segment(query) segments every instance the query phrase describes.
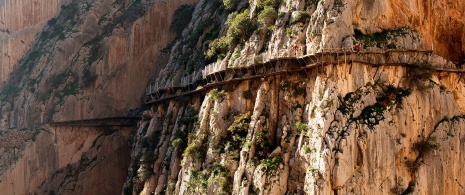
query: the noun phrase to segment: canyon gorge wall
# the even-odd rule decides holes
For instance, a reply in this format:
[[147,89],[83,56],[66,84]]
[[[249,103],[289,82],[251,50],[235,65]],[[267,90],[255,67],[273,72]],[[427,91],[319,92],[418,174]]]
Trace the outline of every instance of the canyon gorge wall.
[[[369,194],[412,193],[417,194],[464,194],[465,178],[461,175],[464,159],[464,82],[459,73],[430,72],[420,63],[413,67],[389,66],[376,68],[357,62],[333,63],[322,68],[231,83],[200,93],[146,106],[145,86],[152,82],[162,88],[181,85],[181,78],[200,71],[208,64],[215,62],[231,67],[242,67],[273,58],[313,54],[333,48],[352,48],[355,43],[360,43],[365,51],[381,51],[387,49],[434,49],[427,63],[437,68],[456,68],[465,57],[464,3],[457,0],[424,1],[370,0],[253,0],[207,1],[111,0],[9,1],[0,1],[1,86],[0,93],[2,141],[0,189],[7,194],[120,194]],[[143,115],[136,129],[116,126],[55,126],[54,122],[127,116],[132,114]],[[292,49],[297,44],[298,52]]]

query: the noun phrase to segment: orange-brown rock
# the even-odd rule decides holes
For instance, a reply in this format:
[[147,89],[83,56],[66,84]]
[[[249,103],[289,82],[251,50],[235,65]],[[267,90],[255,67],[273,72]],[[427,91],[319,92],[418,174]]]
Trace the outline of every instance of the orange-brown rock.
[[22,1],[6,0],[0,2],[0,8],[1,12],[0,17],[0,67],[1,65],[0,74],[0,87],[8,77],[14,67],[29,49],[32,42],[35,41],[37,34],[44,26],[49,19],[55,16],[60,9],[60,6],[66,1],[54,0],[30,0]]

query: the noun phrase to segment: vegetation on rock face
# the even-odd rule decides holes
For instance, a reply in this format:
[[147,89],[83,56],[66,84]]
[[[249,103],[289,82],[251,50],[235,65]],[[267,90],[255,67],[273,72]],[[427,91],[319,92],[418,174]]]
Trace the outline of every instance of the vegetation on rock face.
[[189,24],[192,18],[192,14],[194,10],[195,7],[192,5],[183,5],[175,11],[172,23],[171,24],[171,29],[173,29],[176,33],[177,37],[181,37],[182,36],[182,32]]
[[228,50],[231,51],[238,45],[243,44],[251,35],[255,29],[255,25],[249,17],[249,10],[247,9],[238,14],[232,13],[228,16],[229,20],[229,25],[226,34],[226,36],[220,37],[214,40],[209,44],[209,48],[206,54],[206,58],[212,61],[214,61],[218,59],[222,59],[226,54]]
[[409,67],[408,76],[406,79],[406,83],[413,87],[417,87],[418,90],[422,91],[430,87],[429,83],[426,81],[429,81],[432,77],[435,72],[436,72],[436,68],[429,63],[427,62],[421,62],[423,63],[414,64],[413,66]]
[[277,12],[274,8],[270,7],[265,7],[264,10],[261,11],[258,16],[258,22],[263,26],[267,26],[272,25],[277,18],[278,17],[278,13]]
[[297,122],[296,125],[296,127],[299,133],[300,132],[301,134],[305,134],[308,130],[308,125],[304,123],[300,122]]
[[235,10],[238,5],[238,3],[241,1],[239,0],[223,0],[223,4],[226,10],[229,11]]
[[250,117],[251,117],[250,112],[249,112],[234,117],[234,122],[228,127],[228,131],[226,135],[222,140],[220,143],[221,145],[222,143],[221,148],[224,152],[229,152],[229,154],[235,155],[235,152],[241,148],[243,147],[243,146],[246,142],[246,137],[248,132],[249,126],[251,120]]
[[338,109],[341,113],[345,115],[349,115],[349,120],[354,121],[359,124],[365,124],[371,129],[378,125],[381,120],[384,120],[384,111],[390,106],[396,105],[400,106],[404,97],[406,97],[411,94],[411,89],[398,88],[391,85],[387,85],[387,86],[382,83],[377,82],[374,86],[370,86],[372,87],[381,89],[381,90],[376,99],[377,100],[375,104],[363,108],[360,115],[356,117],[353,117],[354,109],[355,104],[361,99],[364,94],[362,90],[358,90],[354,92],[349,93],[343,98],[339,97],[340,105]]
[[308,18],[309,20],[310,16],[307,12],[303,11],[298,11],[294,13],[292,19],[291,23],[293,24],[301,22],[301,23],[305,23]]
[[258,0],[257,3],[257,7],[260,8],[270,7],[274,9],[277,9],[278,7],[282,2],[282,0]]
[[221,90],[215,89],[211,91],[210,101],[215,101],[217,100],[222,101],[225,96],[225,94],[224,90]]
[[191,175],[189,184],[185,187],[192,193],[199,193],[206,194],[206,188],[210,185],[216,185],[219,187],[217,193],[222,194],[226,194],[231,191],[231,187],[232,178],[228,174],[228,170],[224,166],[216,162],[211,164],[205,169],[196,171],[194,170],[190,170]]
[[415,31],[410,29],[406,27],[396,29],[392,30],[387,29],[380,32],[378,32],[371,34],[363,34],[360,30],[354,29],[355,34],[354,38],[365,47],[374,47],[390,49],[395,49],[398,47],[393,43],[391,43],[391,40],[394,40],[395,37],[400,36],[405,37],[410,31],[415,32]]
[[283,164],[283,158],[280,156],[275,156],[277,157],[272,157],[266,158],[261,161],[260,165],[264,167],[266,172],[269,173],[273,171],[277,170],[277,169],[282,162]]
[[227,32],[227,37],[229,37],[229,44],[230,48],[233,48],[238,44],[245,42],[250,36],[253,31],[253,25],[251,20],[249,17],[249,12],[250,11],[246,10],[243,12],[238,14],[231,20],[230,25]]
[[241,94],[242,97],[246,99],[248,99],[252,98],[252,94],[250,90],[246,90],[248,91],[243,91]]

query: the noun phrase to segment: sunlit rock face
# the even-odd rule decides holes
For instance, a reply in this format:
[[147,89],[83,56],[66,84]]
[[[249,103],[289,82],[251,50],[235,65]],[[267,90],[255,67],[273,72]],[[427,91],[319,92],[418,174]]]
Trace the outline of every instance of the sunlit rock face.
[[[461,153],[464,149],[465,101],[463,78],[457,72],[432,72],[428,67],[455,69],[465,57],[464,2],[457,0],[423,1],[371,0],[230,0],[188,0],[174,1],[140,0],[129,1],[113,0],[15,1],[0,0],[0,90],[1,119],[0,190],[8,194],[327,194],[464,194],[465,177],[460,174],[465,160]],[[260,77],[244,81],[236,81],[187,96],[182,96],[146,106],[145,88],[149,82],[163,88],[181,86],[189,75],[197,76],[206,65],[214,63],[230,68],[245,67],[276,58],[308,55],[339,49],[350,50],[359,43],[363,52],[383,52],[387,50],[433,50],[425,63],[419,63],[418,56],[394,54],[390,57],[412,62],[422,68],[395,65],[377,67],[360,61],[342,60],[304,71]],[[108,126],[56,126],[53,122],[126,116],[138,112],[142,119],[136,127]],[[298,65],[284,60],[279,65],[290,67]],[[242,72],[240,77],[251,76],[253,70]],[[227,73],[226,80],[238,76]],[[382,59],[374,54],[366,58]],[[382,53],[384,58],[392,54]]]

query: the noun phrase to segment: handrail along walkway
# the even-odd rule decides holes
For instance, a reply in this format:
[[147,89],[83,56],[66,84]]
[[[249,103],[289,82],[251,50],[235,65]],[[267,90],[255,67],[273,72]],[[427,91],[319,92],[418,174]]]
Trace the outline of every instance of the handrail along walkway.
[[[354,51],[350,48],[327,48],[318,53],[301,56],[294,55],[282,56],[275,58],[269,58],[265,61],[263,55],[258,57],[262,61],[255,62],[258,56],[253,56],[251,65],[238,67],[227,67],[227,62],[217,62],[207,65],[204,69],[199,72],[195,71],[191,74],[181,78],[180,86],[172,86],[165,88],[161,88],[158,83],[154,83],[146,88],[146,94],[149,98],[146,104],[153,104],[168,99],[200,92],[205,90],[232,82],[259,78],[292,72],[302,71],[313,68],[320,67],[330,64],[344,64],[356,62],[374,66],[408,66],[413,64],[431,60],[432,50],[408,49],[378,50],[372,51]],[[465,70],[460,69],[442,68],[438,68],[436,72],[452,72],[465,73]]]

